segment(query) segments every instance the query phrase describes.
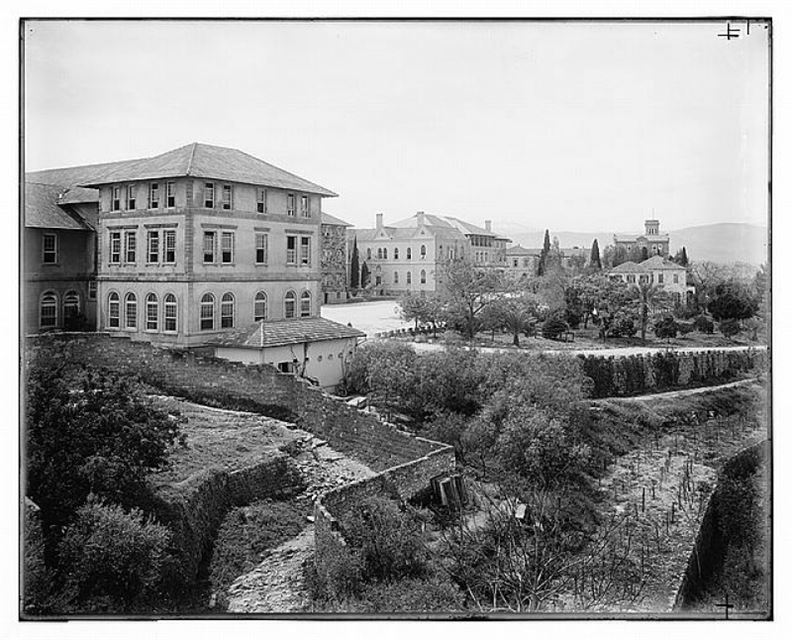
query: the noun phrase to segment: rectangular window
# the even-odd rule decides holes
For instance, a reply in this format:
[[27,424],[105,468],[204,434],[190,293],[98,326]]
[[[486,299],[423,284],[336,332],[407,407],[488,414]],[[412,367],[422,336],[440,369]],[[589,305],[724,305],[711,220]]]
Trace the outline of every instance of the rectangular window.
[[221,263],[229,264],[233,262],[234,238],[234,232],[222,232],[221,239]]
[[664,276],[661,272],[661,274],[658,274],[658,282],[659,284],[663,284],[664,280]]
[[164,255],[163,260],[164,263],[175,263],[176,234],[175,230],[165,230],[163,233]]
[[126,210],[136,210],[136,190],[135,185],[127,185],[126,190]]
[[257,264],[266,264],[268,257],[268,235],[265,233],[256,233],[256,255],[255,260]]
[[53,264],[57,263],[57,236],[53,233],[45,233],[43,236],[43,248],[42,259],[44,264]]
[[222,185],[222,208],[225,210],[230,210],[232,207],[232,185]]
[[215,263],[216,241],[216,232],[208,231],[204,232],[203,241],[203,263]]
[[300,237],[300,265],[310,265],[311,261],[310,244],[310,237]]
[[164,330],[167,332],[175,332],[177,329],[177,310],[175,297],[171,296],[166,296],[164,304]]
[[125,263],[136,263],[136,231],[126,231],[124,234],[125,250]]
[[295,216],[295,194],[287,194],[287,216]]
[[290,265],[295,265],[297,261],[296,252],[297,254],[297,236],[287,236],[287,244],[286,259],[286,263]]
[[679,282],[679,276],[678,274],[674,274],[673,277],[674,284],[678,284]]
[[149,230],[148,233],[148,239],[147,243],[148,247],[147,252],[147,263],[159,263],[159,231],[155,230],[153,231]]
[[166,208],[175,208],[175,182],[171,181],[166,183]]
[[110,263],[114,263],[117,264],[121,262],[121,231],[110,231]]
[[121,190],[119,186],[113,186],[111,189],[112,193],[111,200],[111,211],[118,211],[121,209],[120,202],[121,202],[120,198],[120,194]]
[[159,208],[159,183],[155,182],[151,182],[149,186],[149,209],[155,209]]
[[97,280],[90,280],[88,283],[88,299],[92,300],[96,300],[97,296]]
[[257,189],[257,213],[267,213],[267,189]]
[[310,204],[308,196],[303,195],[301,198],[301,215],[304,217],[310,217]]
[[209,182],[204,184],[204,208],[214,208],[214,183]]
[[156,331],[158,327],[158,305],[155,299],[146,301],[146,331]]

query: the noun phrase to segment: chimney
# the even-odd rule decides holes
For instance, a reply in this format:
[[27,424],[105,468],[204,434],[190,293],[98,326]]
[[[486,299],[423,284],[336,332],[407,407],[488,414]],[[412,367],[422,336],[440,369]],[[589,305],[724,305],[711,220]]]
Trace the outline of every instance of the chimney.
[[376,229],[381,229],[383,226],[383,214],[381,213],[377,213],[376,216]]
[[490,220],[485,220],[485,230],[490,233],[492,232],[492,221]]
[[416,215],[417,217],[417,226],[423,226],[425,223],[425,212],[423,211],[418,211]]

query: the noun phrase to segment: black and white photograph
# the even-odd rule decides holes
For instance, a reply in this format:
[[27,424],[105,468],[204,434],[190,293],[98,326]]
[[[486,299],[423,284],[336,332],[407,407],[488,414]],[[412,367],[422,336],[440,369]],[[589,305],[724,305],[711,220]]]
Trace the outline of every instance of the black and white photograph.
[[773,490],[773,453],[771,321],[773,117],[773,16],[751,13],[729,17],[499,18],[21,18],[19,28],[19,619],[31,627],[52,620],[336,619],[479,620],[774,620],[772,512],[784,495]]

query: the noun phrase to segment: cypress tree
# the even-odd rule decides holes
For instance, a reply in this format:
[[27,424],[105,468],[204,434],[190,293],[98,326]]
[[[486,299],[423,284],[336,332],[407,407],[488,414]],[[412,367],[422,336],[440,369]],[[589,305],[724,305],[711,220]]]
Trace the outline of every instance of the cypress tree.
[[599,271],[602,267],[599,249],[598,244],[598,240],[595,238],[593,241],[591,249],[589,264],[590,267]]
[[357,290],[360,285],[360,271],[359,254],[356,237],[355,236],[353,247],[352,257],[351,261],[350,286],[352,290]]
[[370,272],[366,261],[364,261],[361,269],[360,282],[361,287],[366,288],[370,281]]
[[547,258],[550,252],[551,246],[549,234],[549,230],[547,228],[545,231],[543,246],[540,255],[537,271],[537,275],[540,276],[544,275],[546,271],[547,262]]
[[687,267],[688,265],[688,257],[686,251],[686,247],[684,246],[683,245],[682,250],[680,262],[679,265]]

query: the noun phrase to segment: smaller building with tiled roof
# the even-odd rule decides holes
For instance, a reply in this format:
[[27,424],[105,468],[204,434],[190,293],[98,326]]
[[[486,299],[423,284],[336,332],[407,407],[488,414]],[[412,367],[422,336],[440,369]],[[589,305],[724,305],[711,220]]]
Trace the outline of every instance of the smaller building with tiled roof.
[[622,263],[608,271],[609,278],[635,285],[646,283],[651,283],[659,285],[672,295],[675,301],[680,302],[685,299],[695,291],[694,287],[687,285],[687,269],[658,255],[638,263],[630,261]]
[[261,321],[216,337],[211,341],[216,357],[251,364],[270,364],[284,373],[294,374],[312,381],[324,388],[332,388],[338,385],[343,378],[345,363],[353,356],[358,340],[365,337],[365,333],[357,329],[319,317],[288,320],[272,321]]

